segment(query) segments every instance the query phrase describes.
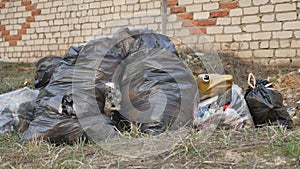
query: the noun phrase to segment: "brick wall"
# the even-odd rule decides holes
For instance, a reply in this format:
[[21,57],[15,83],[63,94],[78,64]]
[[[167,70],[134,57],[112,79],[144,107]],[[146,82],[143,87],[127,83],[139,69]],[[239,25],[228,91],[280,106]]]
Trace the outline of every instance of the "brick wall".
[[[168,0],[167,27],[167,35],[176,38],[175,42],[179,47],[184,44],[204,50],[213,46],[215,50],[230,52],[235,52],[237,57],[265,65],[288,65],[300,67],[300,0],[228,0],[224,1],[218,0]],[[2,0],[0,4],[0,60],[15,62],[32,62],[43,56],[48,54],[63,55],[70,45],[81,45],[92,39],[103,37],[109,37],[121,27],[138,28],[150,28],[161,33],[161,0],[41,0]]]

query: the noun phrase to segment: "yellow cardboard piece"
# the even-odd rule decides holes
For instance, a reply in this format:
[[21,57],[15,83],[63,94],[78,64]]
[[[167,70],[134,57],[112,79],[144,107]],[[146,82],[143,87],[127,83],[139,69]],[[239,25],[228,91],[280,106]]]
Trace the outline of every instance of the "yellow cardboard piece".
[[198,87],[200,94],[201,97],[205,97],[206,98],[214,96],[220,94],[224,93],[224,92],[232,87],[233,81],[233,76],[231,75],[210,74],[199,74],[197,78]]

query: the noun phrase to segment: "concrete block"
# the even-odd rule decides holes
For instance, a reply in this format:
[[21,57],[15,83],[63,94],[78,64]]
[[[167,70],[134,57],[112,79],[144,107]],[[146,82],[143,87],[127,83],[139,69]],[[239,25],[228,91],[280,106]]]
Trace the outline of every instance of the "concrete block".
[[223,26],[209,26],[211,27],[207,27],[207,34],[219,34],[223,33]]
[[300,21],[294,21],[292,22],[287,22],[283,23],[283,30],[299,30],[300,28]]
[[250,49],[259,49],[259,42],[250,42]]
[[194,12],[193,17],[195,20],[208,19],[210,15],[209,12],[198,12],[200,13],[195,13]]
[[180,30],[175,30],[175,37],[180,37],[189,36],[190,35],[190,31],[187,29],[180,29],[182,30],[178,29]]
[[235,41],[250,41],[252,38],[251,34],[237,34],[239,35],[234,35],[233,38]]
[[219,3],[206,3],[208,4],[203,4],[203,10],[208,11],[212,10],[216,10],[219,9]]
[[276,17],[277,21],[281,21],[296,20],[297,18],[297,12],[296,11],[294,12],[280,13],[276,14]]
[[126,1],[124,0],[113,0],[113,2],[114,6],[121,5],[125,5]]
[[300,38],[300,31],[294,31],[294,35],[296,38]]
[[215,36],[216,42],[232,42],[233,38],[233,36],[231,35],[217,35]]
[[[291,66],[298,68],[299,68],[300,62],[300,58],[292,58],[292,61]],[[300,56],[300,54],[297,54],[297,56]]]
[[300,48],[300,40],[292,40],[291,43],[291,47],[294,48]]
[[290,48],[290,44],[291,45],[289,40],[280,40],[280,47],[283,48]]
[[260,32],[256,33],[253,33],[252,38],[253,36],[253,40],[269,40],[271,37],[271,32]]
[[238,33],[242,32],[240,27],[238,26],[225,26],[224,28],[224,32],[225,34],[230,33]]
[[242,19],[242,23],[256,23],[260,21],[260,18],[257,16],[244,16]]
[[270,14],[266,15],[263,15],[261,20],[264,22],[272,22],[276,19],[275,18],[274,14]]
[[63,20],[61,19],[58,19],[54,20],[54,25],[63,25]]
[[202,5],[200,4],[195,5],[197,4],[192,4],[194,5],[190,5],[186,6],[186,11],[187,13],[192,12],[201,12],[202,10]]
[[[107,1],[101,1],[101,7],[111,7],[113,3],[111,0]],[[130,1],[132,0],[128,0]]]
[[266,50],[254,50],[253,55],[254,53],[254,57],[259,58],[268,58],[269,57],[270,58],[274,56],[274,50],[273,49],[270,49]]
[[239,17],[232,17],[231,22],[232,25],[240,25],[241,23],[241,18]]
[[178,0],[178,4],[181,5],[188,5],[193,3],[193,0]]
[[275,12],[279,12],[290,11],[295,11],[296,9],[296,3],[285,3],[283,4],[277,4],[275,7]]
[[236,9],[231,9],[229,12],[229,16],[240,16],[244,13],[242,13],[242,9],[238,8]]
[[81,31],[81,35],[84,36],[88,36],[92,34],[92,33],[91,29],[85,29]]
[[256,24],[252,24],[254,25],[247,25],[243,27],[243,31],[248,32],[257,32],[261,30],[260,27],[260,25]]
[[150,23],[154,23],[154,17],[144,17],[142,18],[141,19],[141,23],[144,24]]
[[54,1],[52,5],[54,7],[62,6],[63,2],[62,4],[62,1]]
[[262,23],[262,30],[264,31],[268,31],[281,30],[282,28],[281,23],[280,22],[276,22],[274,23]]
[[276,40],[271,40],[270,43],[270,48],[279,48],[279,42]]
[[276,57],[295,57],[296,55],[296,50],[294,49],[276,49],[275,54]]
[[264,41],[260,42],[260,48],[263,49],[268,49],[269,47],[269,42],[267,41]]
[[107,15],[102,15],[101,20],[104,21],[112,20],[112,14],[105,14]]
[[139,2],[139,0],[126,0],[126,4],[135,4]]
[[231,18],[217,18],[216,26],[217,25],[230,25],[231,23]]
[[258,14],[259,12],[258,7],[247,7],[249,8],[244,8],[243,11],[244,11],[244,15],[253,14]]
[[192,44],[196,44],[198,40],[198,36],[196,35],[190,36],[192,35],[186,37],[182,37],[182,41],[183,43],[188,45]]
[[275,6],[273,5],[263,5],[265,6],[260,6],[260,13],[265,13],[274,12],[274,10]]
[[249,59],[253,57],[253,54],[251,50],[246,50],[248,51],[239,51],[237,54],[239,58],[246,59],[246,58]]
[[292,38],[292,31],[282,31],[278,32],[274,32],[273,33],[272,32],[273,36],[272,35],[273,39],[285,39]]
[[247,7],[251,6],[252,1],[250,0],[239,0],[239,6],[242,7]]
[[154,4],[154,8],[160,8],[161,6],[161,1],[155,1]]
[[268,3],[270,1],[268,0],[253,0],[253,4],[256,5],[263,5]]

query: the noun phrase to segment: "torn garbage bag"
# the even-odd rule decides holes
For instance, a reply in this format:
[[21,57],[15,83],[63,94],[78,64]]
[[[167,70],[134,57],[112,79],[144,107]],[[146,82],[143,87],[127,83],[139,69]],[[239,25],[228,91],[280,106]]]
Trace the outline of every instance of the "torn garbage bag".
[[270,125],[284,125],[290,128],[294,125],[286,109],[283,104],[283,99],[281,93],[273,88],[272,84],[266,80],[256,79],[252,73],[250,73],[248,79],[249,88],[246,91],[245,97],[253,119],[254,123],[257,127],[262,126],[267,124]]
[[[91,41],[85,45],[76,49],[71,48],[68,53],[64,56],[62,63],[52,77],[49,83],[40,93],[36,101],[38,105],[35,114],[35,118],[30,125],[28,130],[23,134],[22,139],[31,139],[35,137],[39,137],[57,142],[81,137],[84,131],[88,136],[95,140],[102,140],[115,135],[114,117],[119,117],[123,120],[139,124],[141,131],[153,134],[161,133],[167,129],[176,129],[187,124],[191,124],[192,116],[194,110],[196,106],[197,93],[197,86],[190,71],[179,58],[174,45],[171,40],[167,37],[150,30],[137,30],[121,29],[111,38],[102,38]],[[120,104],[120,108],[113,110],[113,115],[110,115],[104,111],[106,94],[105,93],[107,83],[113,83],[120,91],[121,99],[116,99]],[[66,132],[58,132],[62,129],[69,133],[65,136]],[[114,115],[114,113],[118,113],[121,115]]]

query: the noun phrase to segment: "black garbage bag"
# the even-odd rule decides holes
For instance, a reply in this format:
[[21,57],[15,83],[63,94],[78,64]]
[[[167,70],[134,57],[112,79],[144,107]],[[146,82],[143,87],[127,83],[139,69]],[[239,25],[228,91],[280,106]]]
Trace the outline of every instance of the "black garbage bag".
[[[67,96],[72,94],[72,89],[73,65],[74,65],[79,52],[81,48],[81,46],[77,47],[71,47],[60,62],[58,67],[54,69],[53,73],[49,82],[46,87],[42,88],[39,93],[35,101],[35,105],[33,114],[34,120],[30,122],[28,130],[24,132],[20,141],[29,140],[35,138],[42,138],[59,143],[68,142],[74,141],[73,138],[77,139],[83,136],[83,130],[76,119],[72,119],[72,116],[67,116],[63,114],[62,103],[69,103],[64,101],[64,99]],[[66,140],[68,138],[71,140]]]
[[[173,42],[167,37],[149,30],[136,30],[122,29],[115,34],[112,39],[108,38],[94,40],[90,42],[81,50],[80,55],[77,60],[75,72],[77,76],[72,79],[83,83],[76,83],[73,94],[78,117],[81,123],[89,123],[83,118],[89,116],[98,116],[92,109],[94,103],[84,101],[93,95],[93,85],[89,88],[87,84],[94,78],[94,71],[90,74],[85,70],[92,69],[96,69],[95,92],[101,114],[110,114],[104,112],[105,94],[105,84],[112,81],[122,94],[121,105],[121,110],[112,116],[112,123],[119,124],[119,121],[131,122],[140,126],[141,131],[153,134],[157,134],[169,129],[176,129],[181,126],[191,124],[193,111],[195,106],[194,100],[197,89],[195,81],[187,66],[179,59]],[[92,131],[87,135],[93,135],[94,127],[89,127]],[[96,120],[100,118],[92,118]]]
[[184,64],[178,56],[177,52],[173,43],[167,36],[159,34],[149,30],[123,30],[122,34],[127,33],[134,39],[133,46],[130,50],[127,56],[118,67],[112,80],[120,90],[122,94],[120,114],[125,117],[128,121],[140,124],[140,131],[155,135],[159,134],[168,129],[173,130],[183,126],[192,124],[193,114],[196,102],[195,95],[198,92],[196,83],[189,68]]
[[55,113],[48,110],[48,111],[43,113],[42,115],[38,116],[31,122],[27,131],[23,133],[22,137],[20,140],[21,142],[25,140],[26,139],[31,139],[33,138],[38,139],[42,139],[47,140],[51,142],[60,144],[61,143],[73,143],[71,142],[81,139],[79,138],[84,138],[85,136],[84,132],[80,124],[76,118],[73,118]]
[[44,88],[49,82],[53,74],[58,66],[59,66],[62,59],[63,58],[58,56],[52,55],[47,55],[40,59],[36,64],[36,71],[34,79],[34,84],[35,88]]
[[31,121],[33,121],[35,116],[34,115],[34,114],[36,110],[37,105],[34,99],[33,101],[31,101],[20,104],[19,108],[17,112],[18,118],[19,120],[17,124],[17,129],[19,132],[23,132],[27,130]]
[[32,113],[28,113],[21,111],[25,109],[26,109],[26,105],[32,102],[34,102],[38,94],[38,92],[39,91],[30,89],[27,87],[25,87],[11,92],[0,95],[0,134],[19,131],[22,132],[27,129],[28,125],[33,118]]
[[[80,53],[84,46],[80,46],[78,47],[71,47],[67,53],[64,56],[59,66],[52,76],[50,82],[45,88],[41,89],[39,94],[36,100],[37,106],[34,113],[34,119],[30,124],[28,130],[24,132],[20,141],[29,140],[35,138],[40,138],[52,141],[58,143],[71,142],[79,138],[83,137],[84,133],[82,126],[97,124],[100,124],[100,127],[93,125],[90,130],[94,130],[97,129],[97,134],[103,133],[96,137],[105,138],[109,135],[113,135],[114,127],[109,124],[111,118],[101,116],[106,114],[99,113],[104,104],[104,100],[101,93],[102,88],[102,84],[94,79],[93,79],[87,83],[92,83],[92,85],[82,82],[82,77],[89,77],[87,71],[94,75],[96,70],[90,68],[89,64],[94,64],[99,59],[100,55],[84,55],[84,49],[80,56]],[[107,47],[110,41],[106,38],[98,39],[103,45],[102,49],[99,45],[92,43],[92,45],[87,44],[84,48],[92,49],[90,48],[97,49],[105,55],[110,48]],[[76,104],[84,108],[84,115],[80,114],[78,116],[74,108]],[[79,98],[83,97],[83,100],[74,103],[73,97]],[[76,91],[76,86],[79,86],[84,93]],[[113,70],[114,68],[107,64],[106,67]],[[83,120],[79,123],[78,117]],[[85,65],[80,68],[80,64]],[[77,67],[74,63],[78,63]],[[85,107],[85,103],[89,105]],[[78,58],[80,61],[76,62]],[[79,107],[78,110],[82,110]]]
[[[262,126],[267,124],[270,125],[284,125],[290,128],[294,125],[284,105],[283,104],[283,100],[282,96],[280,92],[274,89],[270,82],[266,80],[262,80],[258,79],[256,81],[254,75],[249,73],[248,81],[249,85],[250,85],[246,91],[245,98],[254,122],[255,126]],[[252,84],[250,81],[252,78]]]

